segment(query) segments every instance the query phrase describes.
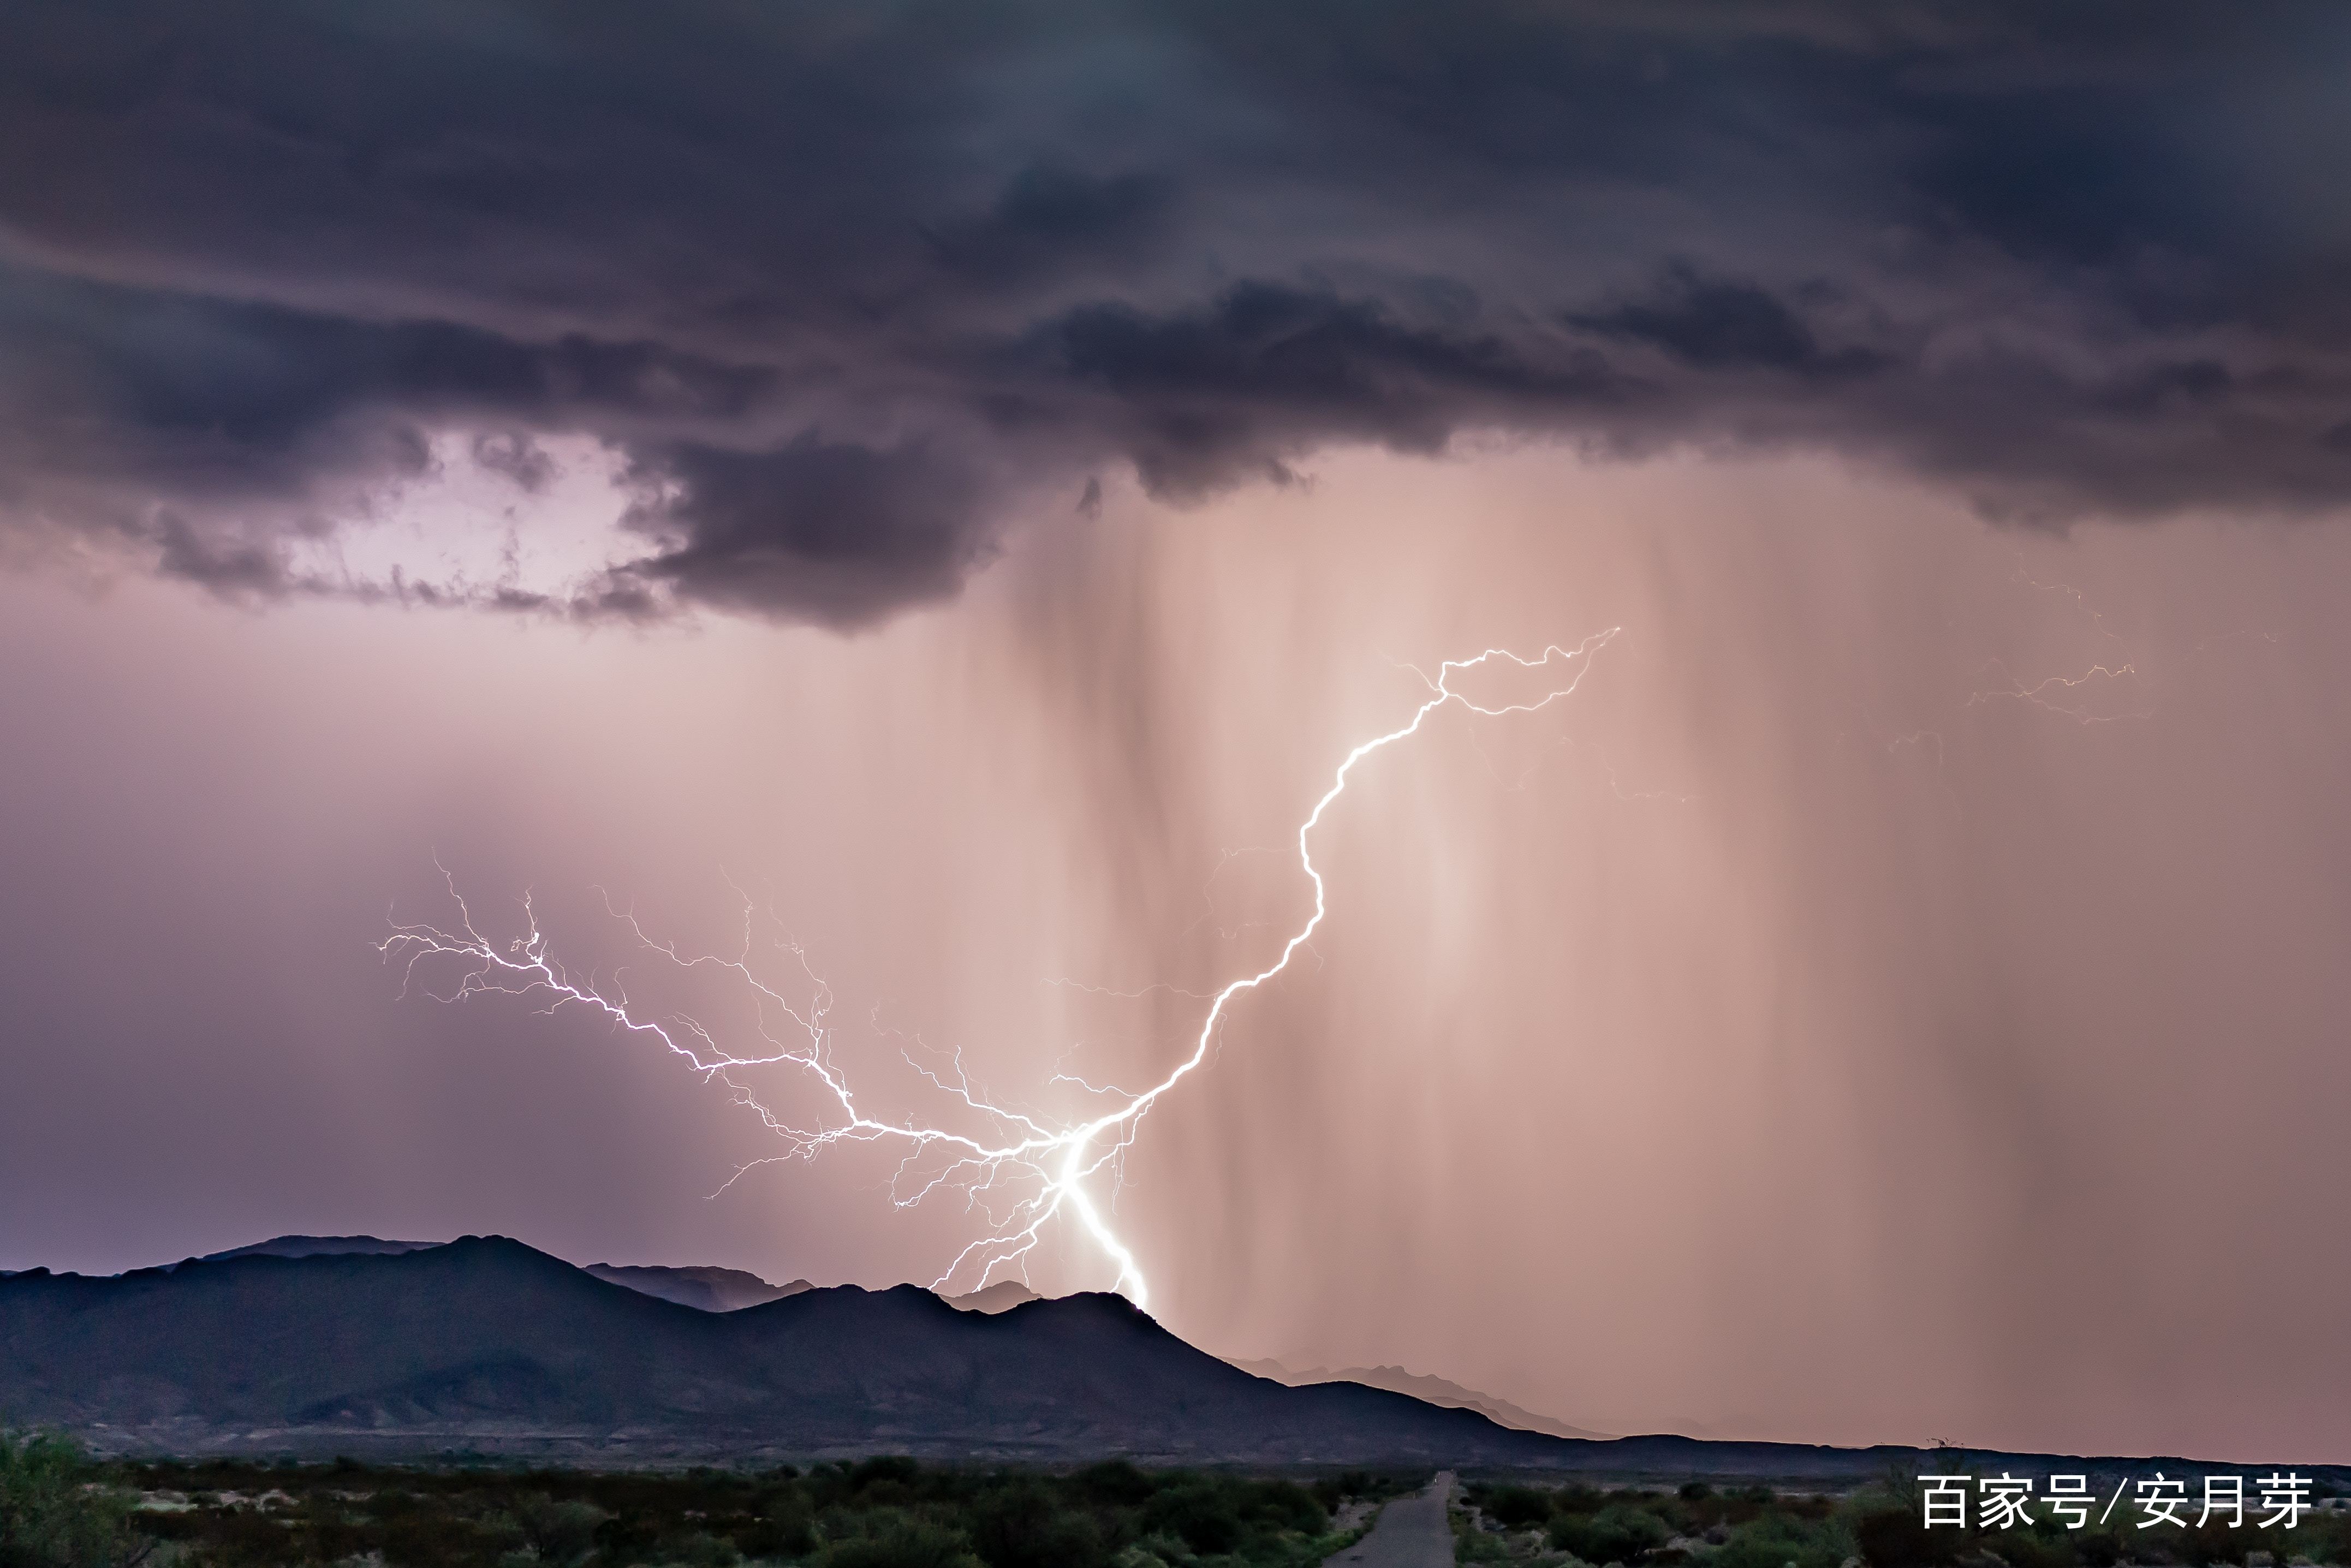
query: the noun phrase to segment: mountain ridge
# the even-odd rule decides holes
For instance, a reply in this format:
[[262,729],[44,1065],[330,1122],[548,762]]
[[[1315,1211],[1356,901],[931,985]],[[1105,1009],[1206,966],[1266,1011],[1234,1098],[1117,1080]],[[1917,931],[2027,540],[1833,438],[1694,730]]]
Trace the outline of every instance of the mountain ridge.
[[[729,1312],[817,1288],[804,1277],[778,1285],[751,1271],[716,1266],[629,1265],[599,1262],[578,1266],[594,1277],[665,1300],[709,1312]],[[320,1236],[288,1234],[188,1260],[208,1262],[254,1256],[293,1258],[350,1255],[399,1255],[450,1244],[446,1242],[389,1240],[366,1235]],[[940,1298],[961,1310],[992,1313],[1043,1297],[1019,1281],[1006,1280],[961,1295],[944,1295]]]
[[251,1256],[301,1257],[354,1255],[399,1255],[442,1245],[446,1243],[385,1239],[365,1235],[333,1236],[329,1237],[287,1234],[236,1248],[211,1253],[191,1260],[210,1262]]
[[[13,1421],[68,1430],[104,1453],[388,1458],[479,1458],[617,1467],[705,1462],[758,1464],[897,1452],[938,1460],[1060,1464],[1116,1456],[1151,1464],[1468,1467],[1613,1477],[1706,1476],[1839,1486],[1960,1456],[1894,1446],[1852,1448],[1649,1436],[1595,1442],[1509,1428],[1480,1414],[1347,1381],[1286,1388],[1186,1343],[1120,1296],[1088,1293],[1025,1302],[996,1314],[961,1310],[919,1286],[818,1288],[718,1313],[641,1293],[507,1238],[468,1237],[401,1252],[233,1256],[93,1277],[34,1269],[0,1278],[0,1406]],[[2180,1458],[2115,1461],[1971,1449],[1972,1462],[2142,1474]],[[2340,1485],[2351,1469],[2301,1466]]]
[[584,1266],[584,1271],[598,1279],[705,1312],[732,1312],[815,1289],[806,1279],[797,1279],[779,1286],[748,1271],[712,1266],[622,1265],[597,1263]]
[[1005,1280],[965,1294],[941,1297],[958,1310],[986,1313],[998,1313],[1033,1301],[1046,1299],[1019,1281]]
[[1580,1427],[1435,1375],[1412,1374],[1401,1366],[1294,1369],[1277,1359],[1227,1358],[1242,1370],[1292,1386],[1338,1382],[1354,1383],[1410,1396],[1434,1405],[1476,1410],[1505,1427],[1564,1437],[1608,1441],[1616,1435]]
[[827,1454],[884,1451],[1050,1459],[1107,1453],[1186,1461],[1353,1462],[1465,1453],[1499,1462],[1542,1462],[1529,1436],[1377,1390],[1282,1390],[1186,1344],[1119,1297],[1086,1295],[1029,1302],[997,1314],[959,1311],[919,1286],[819,1288],[718,1314],[643,1294],[505,1238],[467,1238],[402,1253],[253,1254],[95,1278],[32,1270],[0,1281],[0,1403],[16,1419],[68,1427],[110,1448],[184,1452],[429,1451],[452,1447],[534,1455]]

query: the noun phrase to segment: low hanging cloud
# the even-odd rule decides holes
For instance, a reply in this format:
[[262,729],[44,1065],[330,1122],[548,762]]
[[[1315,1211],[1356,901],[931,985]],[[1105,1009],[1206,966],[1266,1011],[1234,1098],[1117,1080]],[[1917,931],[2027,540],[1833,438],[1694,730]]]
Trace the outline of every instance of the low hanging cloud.
[[[2278,516],[2326,511],[2351,497],[2351,234],[2337,215],[2351,158],[2351,30],[2334,8],[1776,4],[1745,7],[1492,2],[1448,7],[1180,4],[664,8],[658,16],[538,4],[364,11],[23,7],[0,25],[0,528],[128,559],[230,595],[389,594],[581,616],[660,616],[703,606],[852,626],[953,591],[1020,514],[1098,506],[1102,476],[1125,471],[1174,502],[1290,476],[1319,450],[1343,444],[1438,454],[1464,433],[1523,434],[1629,455],[1682,446],[1827,449],[1959,488],[1990,514],[2048,522],[2219,506]],[[526,497],[549,486],[548,441],[584,437],[614,449],[637,554],[557,593],[322,577],[300,549],[358,525],[377,496],[428,473],[452,431],[479,467]]]

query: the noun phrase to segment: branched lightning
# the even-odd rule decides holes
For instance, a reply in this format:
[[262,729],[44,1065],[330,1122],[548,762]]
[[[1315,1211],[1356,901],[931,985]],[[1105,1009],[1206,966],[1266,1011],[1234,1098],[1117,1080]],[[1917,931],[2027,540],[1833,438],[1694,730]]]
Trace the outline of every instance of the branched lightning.
[[[2094,664],[2076,676],[2053,675],[2030,684],[2013,675],[2001,660],[1992,659],[1983,667],[1997,670],[2009,684],[2006,687],[1976,691],[1963,706],[1970,708],[1999,700],[2015,700],[2071,719],[2088,727],[2152,717],[2152,711],[2099,714],[2079,700],[2094,691],[2125,681],[2137,682],[2140,673],[2133,663]],[[2011,580],[2039,592],[2051,593],[2071,600],[2099,636],[2124,653],[2129,652],[2123,639],[2114,632],[2081,590],[2068,583],[2038,580],[2026,570],[2021,558]]]
[[[904,1051],[902,1057],[938,1092],[986,1125],[978,1134],[868,1115],[834,1055],[831,993],[797,944],[786,944],[806,981],[805,1000],[797,1001],[755,974],[748,964],[753,909],[745,897],[745,946],[738,956],[687,956],[645,934],[632,912],[606,907],[644,947],[683,968],[727,970],[752,988],[764,1051],[737,1056],[691,1016],[640,1017],[617,980],[600,987],[592,975],[577,978],[552,955],[528,895],[522,900],[525,934],[503,946],[480,932],[452,875],[442,871],[458,916],[455,928],[394,921],[380,949],[413,986],[420,963],[446,956],[463,966],[455,988],[434,998],[448,1003],[491,993],[531,998],[547,1014],[572,1006],[602,1014],[619,1030],[656,1040],[706,1079],[717,1079],[785,1143],[784,1152],[744,1166],[728,1183],[757,1166],[813,1155],[838,1143],[889,1143],[906,1149],[892,1188],[893,1202],[907,1207],[946,1187],[986,1220],[983,1234],[959,1252],[933,1284],[942,1289],[970,1266],[983,1287],[998,1269],[1020,1266],[1056,1218],[1070,1215],[1116,1268],[1116,1289],[1145,1305],[1149,1290],[1134,1253],[1106,1219],[1092,1184],[1107,1168],[1115,1174],[1144,1118],[1171,1090],[1206,1064],[1236,1001],[1280,977],[1326,919],[1328,888],[1312,855],[1312,836],[1365,758],[1419,732],[1432,713],[1451,703],[1486,718],[1539,711],[1574,694],[1597,653],[1622,631],[1610,627],[1570,649],[1553,644],[1531,659],[1499,648],[1441,664],[1434,676],[1419,672],[1430,693],[1405,723],[1349,750],[1294,835],[1299,864],[1313,891],[1312,911],[1266,967],[1233,979],[1213,994],[1187,1054],[1158,1082],[1138,1092],[1096,1084],[1057,1071],[1053,1078],[1116,1102],[1087,1119],[1059,1127],[997,1102],[972,1082],[956,1050],[940,1070]],[[1546,671],[1556,664],[1569,671],[1567,680],[1529,701],[1486,706],[1453,688],[1456,676],[1490,664]],[[812,1079],[825,1114],[812,1126],[788,1122],[732,1074],[778,1065]],[[769,1029],[771,1017],[790,1022],[782,1038]]]
[[2095,664],[2077,676],[2049,676],[2029,685],[2011,675],[2001,660],[1988,660],[1985,669],[1996,668],[2011,682],[2010,687],[1977,691],[1961,706],[1973,708],[2001,698],[2021,701],[2087,725],[2111,724],[2120,720],[2147,718],[2153,716],[2146,711],[2109,715],[2095,714],[2074,699],[2074,694],[2082,694],[2096,683],[2112,683],[2137,677],[2136,666],[2127,663],[2114,666]]

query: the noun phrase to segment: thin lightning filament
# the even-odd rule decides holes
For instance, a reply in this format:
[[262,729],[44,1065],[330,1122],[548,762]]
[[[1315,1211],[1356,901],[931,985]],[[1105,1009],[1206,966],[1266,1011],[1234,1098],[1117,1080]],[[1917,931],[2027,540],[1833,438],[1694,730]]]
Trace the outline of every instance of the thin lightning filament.
[[[752,988],[760,1009],[765,1053],[737,1056],[690,1017],[647,1018],[633,1009],[624,990],[573,976],[551,953],[528,897],[524,898],[525,935],[502,946],[479,932],[453,879],[444,873],[458,917],[455,928],[396,921],[379,949],[413,983],[419,963],[454,957],[464,966],[455,988],[435,998],[450,1003],[488,992],[527,998],[549,1013],[573,1007],[600,1012],[617,1029],[655,1040],[707,1078],[718,1080],[786,1144],[785,1152],[742,1167],[799,1157],[844,1143],[885,1143],[906,1150],[891,1193],[901,1207],[915,1204],[943,1188],[958,1191],[987,1224],[933,1282],[940,1290],[972,1265],[982,1286],[999,1270],[1021,1265],[1054,1219],[1070,1216],[1115,1268],[1115,1288],[1141,1308],[1149,1304],[1149,1286],[1134,1250],[1113,1228],[1094,1191],[1099,1177],[1120,1161],[1149,1111],[1205,1063],[1236,1002],[1280,976],[1325,921],[1328,888],[1312,852],[1312,837],[1364,759],[1418,733],[1433,712],[1453,703],[1483,718],[1537,712],[1576,693],[1597,653],[1620,633],[1612,627],[1569,649],[1554,644],[1531,659],[1499,648],[1441,664],[1426,681],[1429,694],[1404,724],[1350,749],[1295,833],[1298,862],[1313,892],[1312,911],[1265,967],[1232,979],[1213,994],[1187,1054],[1158,1082],[1137,1092],[1105,1088],[1113,1105],[1086,1120],[1058,1127],[992,1102],[973,1086],[957,1053],[946,1076],[906,1058],[932,1084],[993,1130],[974,1134],[914,1121],[888,1122],[866,1113],[832,1050],[831,994],[794,946],[810,986],[810,1000],[796,1003],[748,967],[748,899],[744,955],[685,956],[645,934],[632,915],[613,911],[643,945],[683,967],[729,970]],[[744,1070],[779,1065],[811,1079],[828,1113],[818,1126],[788,1122],[734,1075]],[[1457,675],[1503,664],[1527,671],[1565,670],[1564,682],[1525,702],[1485,706],[1453,688]],[[765,1026],[771,1009],[793,1025],[783,1040]]]

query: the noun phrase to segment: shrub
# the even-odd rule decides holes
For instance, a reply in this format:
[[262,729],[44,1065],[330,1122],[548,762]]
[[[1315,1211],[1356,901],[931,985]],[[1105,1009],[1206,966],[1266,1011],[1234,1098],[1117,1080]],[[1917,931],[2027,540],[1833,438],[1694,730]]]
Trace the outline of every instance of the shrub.
[[1663,1545],[1670,1538],[1667,1525],[1654,1513],[1644,1508],[1620,1503],[1607,1506],[1590,1515],[1566,1514],[1554,1516],[1550,1530],[1551,1544],[1593,1564],[1630,1563],[1650,1550]]
[[916,1521],[900,1519],[872,1535],[855,1536],[829,1544],[814,1557],[818,1568],[983,1568],[979,1559],[970,1552],[967,1539],[958,1531]]
[[1855,1522],[1855,1532],[1861,1554],[1870,1568],[1941,1568],[1957,1558],[1962,1537],[1958,1530],[1929,1531],[1917,1511],[1901,1507],[1865,1513]]
[[736,1542],[747,1554],[757,1557],[800,1557],[813,1551],[816,1545],[811,1508],[806,1497],[798,1489],[787,1486],[775,1489],[758,1500],[753,1522],[735,1531]]
[[2123,1543],[2117,1536],[2106,1530],[2095,1530],[2080,1537],[2072,1544],[2076,1560],[2087,1568],[2113,1568],[2126,1554]]
[[[385,1521],[379,1537],[386,1560],[397,1568],[448,1568],[455,1564],[494,1563],[502,1552],[520,1548],[523,1539],[518,1526],[491,1531],[441,1506],[421,1506]],[[247,1514],[219,1521],[215,1529],[241,1524],[250,1529],[254,1562],[283,1561],[269,1554],[263,1542],[274,1535],[282,1548],[283,1536],[273,1522],[261,1516]]]
[[530,1494],[518,1500],[513,1512],[527,1544],[540,1562],[559,1568],[568,1568],[584,1560],[596,1546],[597,1528],[607,1517],[602,1510],[584,1501],[554,1501],[543,1494]]
[[[2043,1535],[2026,1531],[2011,1531],[1993,1536],[1982,1542],[1983,1546],[2010,1568],[2075,1568],[2076,1559],[2072,1542],[2064,1536]],[[2234,1563],[2242,1556],[2243,1547],[2238,1543],[2235,1552],[2210,1560]]]
[[1460,1565],[1505,1563],[1510,1560],[1510,1555],[1508,1548],[1499,1537],[1480,1530],[1457,1530],[1455,1537],[1455,1563]]
[[847,1474],[852,1490],[862,1490],[880,1481],[894,1481],[909,1486],[920,1477],[919,1462],[908,1456],[877,1456],[858,1463]]
[[1850,1553],[1854,1542],[1846,1531],[1835,1524],[1806,1521],[1793,1514],[1771,1514],[1737,1528],[1711,1560],[1714,1568],[1835,1568]]
[[1252,1482],[1244,1489],[1238,1503],[1246,1521],[1267,1529],[1320,1535],[1329,1522],[1323,1507],[1307,1489],[1290,1479]]
[[1552,1513],[1552,1500],[1547,1493],[1531,1487],[1510,1485],[1494,1488],[1480,1503],[1483,1513],[1508,1528],[1518,1529],[1542,1523]]
[[663,1543],[660,1555],[664,1564],[676,1564],[680,1568],[733,1568],[741,1562],[741,1554],[732,1541],[705,1531],[695,1531]]
[[1194,1552],[1209,1555],[1228,1553],[1238,1547],[1243,1535],[1243,1521],[1228,1490],[1207,1481],[1191,1480],[1155,1494],[1144,1508],[1142,1523],[1146,1533],[1166,1533],[1179,1538]]
[[1071,1478],[1073,1487],[1088,1500],[1102,1504],[1130,1507],[1141,1504],[1158,1490],[1159,1482],[1125,1459],[1099,1462],[1079,1470]]
[[16,1435],[0,1431],[0,1568],[124,1568],[148,1560],[155,1544],[130,1530],[128,1499],[94,1484],[99,1478],[79,1446],[66,1438],[37,1434]]
[[973,1549],[990,1568],[1099,1568],[1109,1557],[1099,1529],[1091,1516],[1063,1510],[1043,1484],[1025,1478],[980,1494],[971,1507]]

